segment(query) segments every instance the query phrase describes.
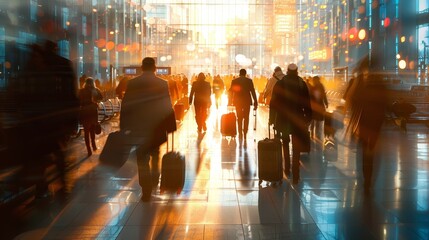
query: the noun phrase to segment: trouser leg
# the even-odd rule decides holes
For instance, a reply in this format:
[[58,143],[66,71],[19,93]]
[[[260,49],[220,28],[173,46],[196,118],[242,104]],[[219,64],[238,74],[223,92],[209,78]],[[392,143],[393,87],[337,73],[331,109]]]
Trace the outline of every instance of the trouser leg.
[[250,106],[251,105],[243,107],[243,121],[244,119],[243,127],[243,131],[244,135],[246,135],[248,131],[249,122]]
[[198,131],[201,131],[202,127],[201,118],[200,107],[199,105],[195,105],[195,119],[198,127]]
[[150,194],[151,194],[152,186],[150,167],[149,162],[150,158],[150,154],[148,149],[143,146],[139,146],[136,151],[137,159],[138,172],[139,180],[139,185],[141,186],[142,190],[143,196]]
[[292,170],[293,178],[294,182],[297,182],[300,178],[300,153],[299,149],[301,149],[300,145],[300,141],[298,136],[294,134],[292,134]]
[[290,173],[290,167],[291,163],[290,156],[290,152],[289,145],[290,139],[289,135],[282,135],[282,144],[283,148],[284,164],[284,171],[288,176]]
[[92,152],[90,144],[90,128],[88,127],[84,127],[84,135],[85,143],[87,150],[89,156],[90,154],[91,156]]
[[159,159],[160,159],[159,155],[160,153],[159,148],[154,148],[156,149],[152,150],[150,154],[152,159],[151,160],[151,183],[152,187],[156,187],[158,185],[160,176],[160,172]]
[[239,136],[241,137],[243,133],[243,119],[244,117],[243,112],[243,108],[240,106],[236,106],[237,121],[238,129]]
[[90,134],[92,149],[94,150],[98,149],[97,148],[95,140],[95,126],[91,126],[90,130]]

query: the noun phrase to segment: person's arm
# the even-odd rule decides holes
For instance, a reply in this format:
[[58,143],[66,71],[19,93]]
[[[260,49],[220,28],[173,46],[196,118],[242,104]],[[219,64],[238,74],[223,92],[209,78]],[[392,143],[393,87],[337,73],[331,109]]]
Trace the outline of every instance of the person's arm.
[[194,90],[195,86],[194,88],[195,83],[195,81],[192,85],[191,90],[189,97],[189,105],[192,105],[193,99],[195,92],[195,88]]
[[232,80],[230,87],[228,91],[228,105],[231,106],[233,105],[234,92],[233,88],[234,89],[235,82],[236,81]]
[[277,108],[279,105],[279,101],[280,93],[284,91],[282,91],[281,81],[277,81],[273,88],[270,104],[269,102],[269,122],[268,120],[269,125],[271,125],[275,124],[276,119],[277,115]]
[[250,89],[253,100],[254,110],[256,110],[258,106],[258,101],[255,90],[254,85],[252,79],[250,82]]
[[329,106],[327,97],[325,89],[323,85],[322,86],[323,101],[323,102],[326,108],[330,107]]

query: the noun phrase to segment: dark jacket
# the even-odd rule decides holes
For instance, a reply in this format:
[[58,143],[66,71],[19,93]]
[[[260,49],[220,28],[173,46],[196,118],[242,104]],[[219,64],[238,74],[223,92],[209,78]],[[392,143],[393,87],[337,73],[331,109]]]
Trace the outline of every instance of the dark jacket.
[[328,102],[326,94],[325,89],[322,83],[318,82],[313,85],[309,84],[308,88],[309,90],[311,100],[312,116],[313,119],[319,121],[323,121],[326,110],[326,106],[328,105]]
[[233,105],[238,106],[252,105],[252,97],[253,99],[253,105],[258,106],[256,94],[254,87],[254,85],[251,79],[244,76],[241,76],[237,78],[232,80],[230,89],[229,90],[229,100]]
[[192,102],[196,105],[206,105],[208,108],[211,104],[211,90],[210,83],[205,81],[194,81],[192,85],[190,94],[189,99],[189,104],[192,104]]
[[176,131],[176,123],[169,93],[168,84],[165,80],[159,78],[152,72],[143,72],[143,74],[129,81],[122,102],[120,118],[120,126],[121,130],[129,130],[133,135],[138,136],[147,137],[152,147],[157,147],[166,141],[166,133]]
[[97,103],[103,99],[101,92],[98,88],[82,88],[79,92],[80,105],[81,107],[79,117],[80,122],[85,126],[83,127],[89,127],[92,125],[96,125],[98,122],[98,105]]
[[275,84],[270,105],[269,122],[274,124],[275,128],[285,134],[303,134],[307,132],[308,125],[312,118],[312,114],[310,102],[310,98],[307,86],[301,77],[294,75],[287,75]]

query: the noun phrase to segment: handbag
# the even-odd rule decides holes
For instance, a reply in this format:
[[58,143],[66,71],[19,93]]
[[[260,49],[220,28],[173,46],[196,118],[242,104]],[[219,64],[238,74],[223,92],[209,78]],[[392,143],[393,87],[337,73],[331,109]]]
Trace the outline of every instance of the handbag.
[[94,130],[95,134],[99,135],[100,133],[101,135],[102,127],[101,129],[101,125],[102,124],[98,123],[94,126]]

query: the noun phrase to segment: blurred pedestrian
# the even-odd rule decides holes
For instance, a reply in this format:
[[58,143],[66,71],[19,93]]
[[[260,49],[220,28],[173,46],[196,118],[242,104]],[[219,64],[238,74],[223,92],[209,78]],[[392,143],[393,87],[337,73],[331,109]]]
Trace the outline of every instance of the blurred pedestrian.
[[195,112],[195,116],[196,122],[198,126],[198,132],[205,131],[207,130],[206,122],[211,104],[211,90],[210,83],[205,80],[206,78],[203,72],[199,73],[196,81],[192,83],[191,91],[189,97],[189,104],[194,103]]
[[285,75],[282,71],[282,69],[278,66],[276,67],[275,68],[272,77],[268,80],[263,92],[263,97],[265,100],[265,104],[269,105],[271,100],[273,88],[277,81],[281,80]]
[[233,104],[235,107],[237,116],[239,139],[246,139],[248,128],[249,122],[250,106],[253,105],[253,108],[256,112],[258,105],[258,103],[256,94],[252,79],[245,77],[247,73],[245,69],[240,69],[239,73],[239,77],[232,80],[231,85],[229,91],[229,104]]
[[308,127],[310,123],[312,114],[311,109],[309,92],[306,84],[302,78],[298,76],[298,69],[297,65],[292,63],[288,66],[286,76],[276,83],[273,90],[272,98],[270,103],[269,124],[273,124],[275,129],[280,133],[283,145],[284,163],[285,161],[284,171],[287,177],[290,177],[290,167],[291,163],[289,147],[290,140],[292,140],[292,168],[293,184],[297,184],[300,179],[300,162],[300,151],[301,153],[304,145],[305,134],[308,134]]
[[87,149],[88,157],[92,155],[92,151],[96,151],[98,149],[96,145],[95,138],[95,127],[99,124],[98,119],[98,104],[103,98],[101,91],[95,86],[94,78],[88,77],[85,81],[84,87],[79,91],[80,109],[79,115],[81,124],[83,125],[84,131],[85,144]]
[[310,126],[310,132],[311,136],[321,141],[322,139],[322,129],[326,108],[328,108],[328,102],[324,86],[321,82],[319,76],[314,76],[309,82],[308,87],[311,101],[312,115],[312,120]]
[[362,153],[362,166],[364,182],[364,187],[365,193],[369,193],[372,183],[374,156],[375,147],[378,139],[388,106],[388,99],[386,87],[383,81],[383,77],[379,72],[379,61],[374,56],[366,55],[359,63],[356,69],[354,69],[355,76],[354,81],[350,82],[353,86],[350,86],[346,97],[349,101],[346,105],[350,110],[350,120],[346,131],[356,137],[360,145]]
[[[57,52],[58,48],[55,42],[46,41],[43,46],[34,45],[32,49],[33,53],[26,67],[11,87],[17,101],[16,109],[20,114],[17,125],[17,141],[18,147],[17,158],[21,160],[23,164],[22,174],[21,178],[25,185],[30,184],[36,184],[36,196],[40,197],[48,195],[48,183],[45,177],[45,171],[47,166],[52,160],[56,163],[62,191],[67,192],[71,189],[66,189],[66,158],[70,136],[74,133],[78,124],[78,116],[79,102],[77,96],[77,83],[71,61],[58,55]],[[25,145],[25,151],[18,150]]]
[[218,75],[216,75],[213,80],[213,92],[215,97],[216,107],[217,108],[219,107],[223,93],[224,93],[225,86],[223,81],[221,77]]
[[166,133],[176,131],[176,123],[169,93],[168,83],[155,75],[156,67],[154,58],[147,57],[142,60],[142,74],[130,80],[127,85],[122,104],[120,118],[120,130],[131,137],[140,137],[144,139],[144,143],[138,146],[136,151],[139,180],[139,184],[142,189],[142,201],[150,201],[152,188],[158,185],[159,178],[160,174],[159,169],[159,146],[167,140]]

